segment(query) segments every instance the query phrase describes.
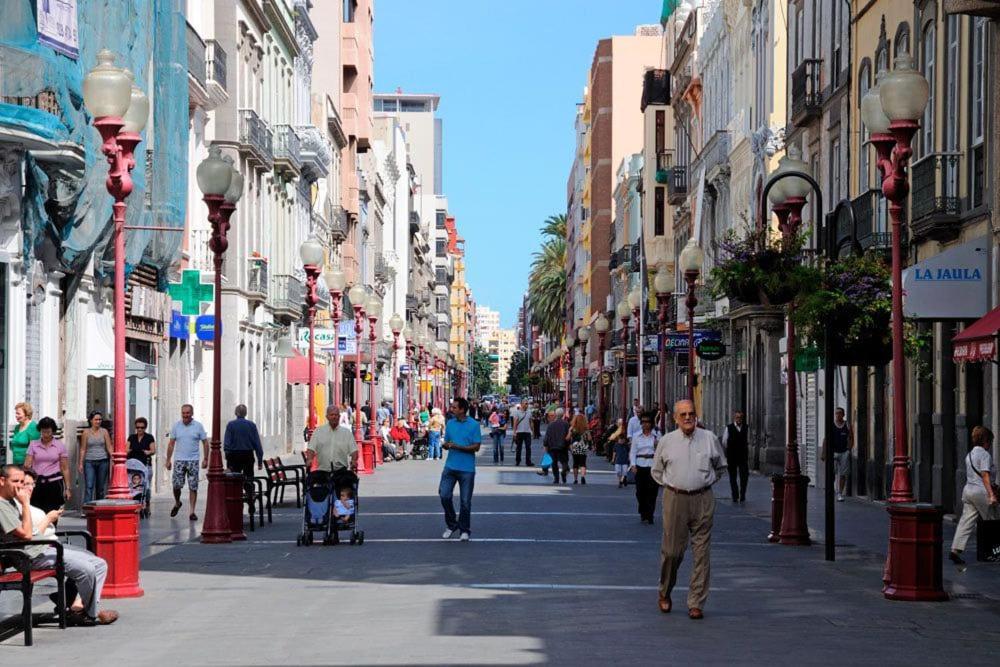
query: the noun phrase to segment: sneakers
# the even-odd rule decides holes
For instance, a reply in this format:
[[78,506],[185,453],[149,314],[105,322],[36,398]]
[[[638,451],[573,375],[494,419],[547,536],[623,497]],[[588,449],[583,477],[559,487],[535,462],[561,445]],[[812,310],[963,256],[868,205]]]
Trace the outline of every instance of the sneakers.
[[451,529],[446,529],[442,535],[442,539],[446,539],[445,540],[453,538],[460,534],[460,530],[457,528],[453,530]]
[[459,539],[463,542],[467,542],[470,541],[470,534],[466,532],[462,532]]
[[844,502],[845,499],[843,495],[839,493],[837,495],[837,501],[840,502]]
[[582,476],[580,481],[582,485],[586,485],[586,477],[584,476]]

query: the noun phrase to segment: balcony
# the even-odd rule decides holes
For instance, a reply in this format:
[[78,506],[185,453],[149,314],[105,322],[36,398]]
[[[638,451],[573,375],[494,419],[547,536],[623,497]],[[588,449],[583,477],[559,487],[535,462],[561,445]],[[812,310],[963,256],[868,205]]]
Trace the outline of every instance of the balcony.
[[[875,250],[891,254],[891,229],[888,222],[887,202],[882,195],[880,190],[870,190],[851,201],[851,206],[854,213],[855,226],[853,232],[845,227],[849,226],[849,222],[845,220],[838,220],[837,238],[842,239],[852,234],[857,245],[862,251]],[[908,242],[907,228],[904,221],[902,228],[902,247],[906,246]]]
[[661,69],[649,69],[644,73],[642,97],[640,107],[641,111],[645,111],[646,107],[650,105],[669,105],[671,95],[670,78],[670,74],[669,70]]
[[693,75],[693,70],[691,65],[686,65],[677,72],[672,75],[673,85],[673,90],[671,99],[671,103],[676,105],[687,90],[691,82]]
[[669,170],[673,165],[674,155],[672,150],[665,150],[657,153],[656,158],[656,162],[655,181],[659,184],[666,185],[669,181]]
[[347,284],[353,284],[357,281],[362,279],[360,272],[356,248],[353,244],[345,243],[340,247],[341,253],[340,266],[344,273]]
[[300,140],[300,152],[302,164],[302,175],[311,182],[324,178],[329,174],[332,158],[332,150],[322,131],[314,125],[306,125],[295,128]]
[[419,233],[421,229],[419,212],[415,211],[410,211],[409,216],[409,231],[411,235]]
[[697,22],[698,10],[692,10],[676,39],[674,49],[673,62],[680,63],[687,54],[689,50],[692,46],[697,35]]
[[187,57],[189,97],[192,104],[198,106],[205,107],[209,101],[209,96],[206,84],[206,45],[198,33],[191,25],[187,23],[185,38]]
[[387,283],[395,277],[395,269],[387,259],[384,254],[376,251],[374,265],[374,277],[377,282]]
[[287,274],[274,275],[269,286],[269,303],[276,317],[282,317],[291,321],[297,321],[301,318],[305,299],[305,288],[302,280],[293,275]]
[[297,133],[292,126],[285,124],[280,124],[275,126],[273,145],[273,162],[275,170],[285,173],[291,177],[300,175],[302,168],[301,142]]
[[692,164],[689,172],[695,174],[700,174],[703,168],[707,179],[712,181],[718,170],[725,170],[728,174],[729,154],[729,131],[720,130],[715,132],[708,140],[704,147]]
[[239,114],[239,131],[240,151],[246,154],[249,160],[266,170],[271,170],[274,162],[272,133],[266,122],[261,119],[253,109],[240,109]]
[[206,40],[205,62],[206,70],[206,87],[211,98],[220,105],[229,99],[227,83],[227,54],[218,42],[211,40]]
[[958,222],[961,211],[961,200],[958,194],[958,179],[961,154],[953,152],[947,153],[932,153],[915,162],[911,169],[911,226],[914,236],[918,238],[929,238],[937,241],[944,242],[957,238],[960,230]]
[[262,302],[267,298],[268,292],[268,263],[266,259],[259,257],[252,257],[248,259],[248,270],[247,289],[249,300],[252,301]]
[[818,59],[806,59],[792,74],[791,122],[798,127],[811,119],[820,116],[822,109],[822,89],[821,82],[822,60]]
[[668,169],[667,194],[668,203],[674,205],[678,205],[682,204],[686,201],[688,192],[688,168],[685,166],[675,166]]
[[345,209],[338,205],[331,205],[328,207],[329,213],[329,219],[331,242],[336,245],[343,243],[346,239],[349,229],[349,222],[347,213]]

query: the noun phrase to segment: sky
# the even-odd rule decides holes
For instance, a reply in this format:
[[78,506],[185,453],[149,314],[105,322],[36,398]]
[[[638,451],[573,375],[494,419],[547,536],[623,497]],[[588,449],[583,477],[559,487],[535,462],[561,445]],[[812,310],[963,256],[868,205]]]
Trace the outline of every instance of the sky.
[[514,326],[526,286],[531,256],[540,244],[539,228],[546,217],[566,211],[566,186],[575,148],[574,124],[576,104],[581,100],[598,38],[633,33],[636,25],[658,23],[661,0],[375,0],[375,90],[381,92],[437,93],[441,98],[438,114],[443,120],[443,189],[460,235],[466,239],[466,274],[476,302],[500,311],[502,327]]

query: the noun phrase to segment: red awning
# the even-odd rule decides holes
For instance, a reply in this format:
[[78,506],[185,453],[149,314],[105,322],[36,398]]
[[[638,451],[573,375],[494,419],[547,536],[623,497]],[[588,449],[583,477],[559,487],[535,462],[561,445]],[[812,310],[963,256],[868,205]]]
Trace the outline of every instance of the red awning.
[[[287,359],[286,374],[286,379],[288,384],[309,384],[309,370],[308,357],[300,354],[296,352],[294,357]],[[313,367],[313,380],[314,384],[326,384],[326,371],[324,366],[318,363],[314,362]]]
[[996,359],[997,333],[1000,328],[1000,306],[988,313],[977,321],[966,328],[953,338],[953,360],[957,362],[976,362]]

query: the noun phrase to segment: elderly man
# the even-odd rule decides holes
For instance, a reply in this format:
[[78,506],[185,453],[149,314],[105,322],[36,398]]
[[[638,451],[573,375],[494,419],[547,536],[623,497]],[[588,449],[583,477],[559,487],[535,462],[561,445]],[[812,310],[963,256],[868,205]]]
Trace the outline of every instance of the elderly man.
[[255,455],[259,471],[263,466],[263,450],[258,429],[255,423],[247,418],[248,411],[244,403],[235,407],[235,418],[228,423],[224,434],[223,449],[225,455],[227,468],[232,471],[242,473],[246,479],[253,480],[253,466]]
[[306,446],[305,455],[308,467],[312,467],[312,461],[317,461],[317,470],[332,471],[350,469],[356,469],[358,454],[357,444],[350,429],[341,425],[340,418],[340,408],[333,403],[327,406],[326,415],[327,423],[317,428]]
[[693,401],[681,400],[674,405],[674,418],[679,428],[663,436],[657,446],[653,461],[652,478],[664,488],[663,501],[663,536],[661,546],[661,566],[659,592],[659,610],[669,614],[672,605],[670,596],[690,537],[694,560],[688,596],[689,618],[701,620],[708,591],[710,566],[710,541],[715,505],[714,496],[711,489],[728,465],[720,441],[713,433],[697,427],[697,417]]
[[533,467],[531,450],[532,430],[531,422],[533,414],[532,409],[527,401],[522,401],[511,412],[511,418],[513,433],[513,441],[516,447],[515,456],[515,465],[520,467],[523,447],[525,452],[525,466]]
[[563,408],[557,408],[554,413],[554,418],[547,426],[543,443],[544,448],[552,460],[553,484],[558,484],[560,480],[560,463],[562,468],[561,477],[562,483],[566,484],[569,466],[568,459],[568,448],[567,435],[569,431],[569,422],[564,418],[565,414]]

